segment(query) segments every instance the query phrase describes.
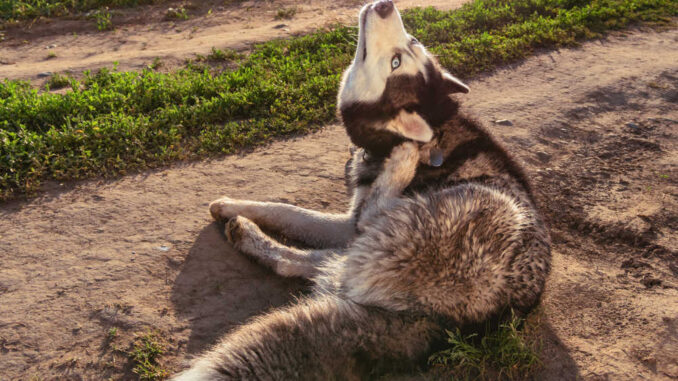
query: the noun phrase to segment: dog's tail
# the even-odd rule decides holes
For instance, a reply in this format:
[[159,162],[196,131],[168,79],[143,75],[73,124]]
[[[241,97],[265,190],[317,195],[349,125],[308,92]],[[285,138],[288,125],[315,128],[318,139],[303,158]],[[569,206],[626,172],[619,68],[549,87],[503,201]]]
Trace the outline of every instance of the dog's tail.
[[369,378],[385,371],[405,371],[424,360],[432,344],[443,331],[438,323],[424,317],[407,316],[372,307],[367,307],[330,295],[321,295],[302,300],[290,307],[273,311],[248,323],[229,334],[210,351],[197,360],[191,368],[175,377],[176,381],[199,380],[357,380]]

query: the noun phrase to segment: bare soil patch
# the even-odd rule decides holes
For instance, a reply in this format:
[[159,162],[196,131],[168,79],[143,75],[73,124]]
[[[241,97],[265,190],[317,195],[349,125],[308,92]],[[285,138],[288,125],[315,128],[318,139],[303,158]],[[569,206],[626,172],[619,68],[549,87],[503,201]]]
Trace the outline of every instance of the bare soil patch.
[[[344,164],[348,157],[348,140],[340,126],[329,126],[317,134],[275,143],[250,153],[139,174],[114,181],[91,181],[54,186],[35,200],[0,204],[0,376],[5,379],[125,379],[132,375],[124,352],[136,334],[154,330],[165,338],[169,347],[161,362],[168,370],[179,370],[186,359],[210,346],[225,332],[249,318],[286,303],[305,289],[303,282],[279,278],[233,250],[207,215],[208,202],[222,195],[246,199],[283,201],[321,210],[338,211],[345,209]],[[678,51],[678,30],[657,33],[639,31],[584,44],[581,48],[545,53],[472,82],[466,104],[526,165],[553,231],[554,268],[543,303],[544,367],[537,379],[554,380],[670,380],[678,377],[678,186]],[[512,126],[491,123],[498,119],[509,119]],[[118,327],[116,338],[108,337],[111,327]]]
[[[76,74],[88,69],[92,70],[104,67],[111,67],[116,61],[120,71],[139,70],[145,68],[156,58],[160,58],[163,64],[162,70],[169,70],[183,64],[185,60],[198,54],[207,55],[213,48],[243,50],[255,43],[304,33],[338,23],[350,25],[356,23],[359,6],[365,2],[358,0],[340,0],[334,1],[314,0],[301,2],[290,0],[252,0],[248,1],[194,1],[187,6],[188,20],[167,20],[167,9],[188,3],[175,1],[157,5],[115,10],[113,20],[114,30],[101,32],[96,30],[96,22],[86,17],[50,19],[10,26],[5,33],[5,41],[0,43],[0,78],[31,80],[38,85],[45,81],[37,76],[42,73],[59,73],[68,72]],[[397,3],[400,10],[417,6],[434,6],[439,9],[450,9],[460,7],[466,0],[401,0]],[[292,19],[276,19],[279,9],[295,9]]]

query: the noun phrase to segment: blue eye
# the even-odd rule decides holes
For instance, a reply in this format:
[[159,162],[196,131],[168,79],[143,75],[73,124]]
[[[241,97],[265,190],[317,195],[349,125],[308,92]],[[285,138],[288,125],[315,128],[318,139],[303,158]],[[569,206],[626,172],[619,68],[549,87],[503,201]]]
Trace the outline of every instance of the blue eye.
[[401,64],[401,58],[400,54],[396,54],[392,59],[391,64],[392,70],[394,70],[398,68]]

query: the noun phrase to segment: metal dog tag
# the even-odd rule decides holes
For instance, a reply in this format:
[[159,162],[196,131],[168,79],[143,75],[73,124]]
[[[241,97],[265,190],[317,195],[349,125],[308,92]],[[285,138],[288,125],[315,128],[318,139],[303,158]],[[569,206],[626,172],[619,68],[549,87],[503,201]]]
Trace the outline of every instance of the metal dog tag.
[[436,167],[440,167],[443,163],[443,152],[441,149],[437,148],[433,148],[430,150],[430,154],[429,161],[431,166]]

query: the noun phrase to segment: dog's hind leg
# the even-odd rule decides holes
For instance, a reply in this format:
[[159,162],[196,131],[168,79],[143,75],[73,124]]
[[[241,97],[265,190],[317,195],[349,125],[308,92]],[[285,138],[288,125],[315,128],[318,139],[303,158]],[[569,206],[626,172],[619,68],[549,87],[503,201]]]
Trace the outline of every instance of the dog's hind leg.
[[263,264],[269,267],[279,275],[287,277],[301,277],[309,279],[316,275],[318,266],[330,255],[334,253],[339,253],[341,249],[304,250],[287,246],[277,241],[266,234],[252,221],[242,216],[238,216],[229,220],[225,227],[225,234],[234,247],[244,253],[256,259]]
[[210,211],[214,219],[218,221],[226,221],[238,216],[246,217],[265,229],[278,232],[288,237],[318,248],[339,247],[345,246],[355,233],[355,223],[353,217],[350,213],[344,214],[329,214],[302,208],[292,205],[283,203],[236,200],[225,197],[210,203]]

